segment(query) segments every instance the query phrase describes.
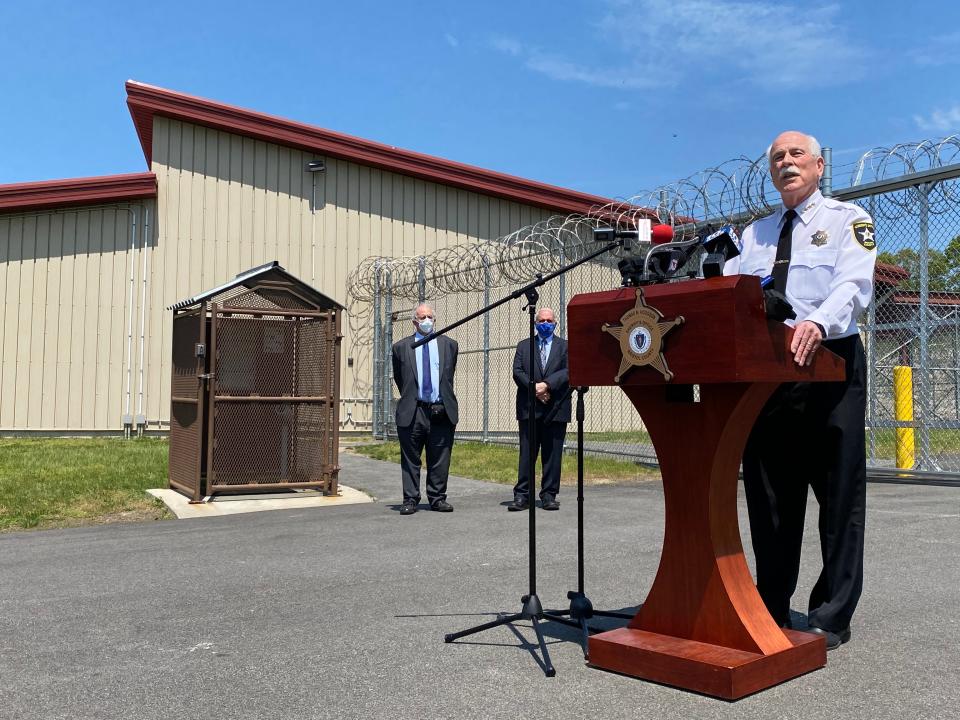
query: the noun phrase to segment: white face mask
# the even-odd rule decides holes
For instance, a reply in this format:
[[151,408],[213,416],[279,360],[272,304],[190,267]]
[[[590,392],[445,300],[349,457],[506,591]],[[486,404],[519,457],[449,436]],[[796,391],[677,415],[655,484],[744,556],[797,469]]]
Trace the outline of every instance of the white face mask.
[[419,329],[422,334],[427,335],[433,331],[434,327],[434,322],[432,318],[427,317],[422,319],[418,321],[418,325]]

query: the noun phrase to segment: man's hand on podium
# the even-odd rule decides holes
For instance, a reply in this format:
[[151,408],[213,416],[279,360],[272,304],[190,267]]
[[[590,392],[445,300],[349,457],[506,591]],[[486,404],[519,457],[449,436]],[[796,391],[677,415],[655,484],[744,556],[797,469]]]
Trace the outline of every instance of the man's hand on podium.
[[823,340],[823,336],[819,327],[816,323],[807,320],[796,325],[790,351],[795,353],[794,359],[796,363],[802,367],[809,366],[816,352]]

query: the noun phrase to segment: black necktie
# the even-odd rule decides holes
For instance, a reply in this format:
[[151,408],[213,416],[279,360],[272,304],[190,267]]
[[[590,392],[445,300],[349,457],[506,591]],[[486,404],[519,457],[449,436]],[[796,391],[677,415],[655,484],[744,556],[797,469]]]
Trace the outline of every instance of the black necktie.
[[772,272],[773,281],[772,285],[773,289],[781,293],[785,294],[792,247],[792,232],[793,222],[797,215],[796,210],[788,209],[783,216],[783,226],[779,236],[775,261]]

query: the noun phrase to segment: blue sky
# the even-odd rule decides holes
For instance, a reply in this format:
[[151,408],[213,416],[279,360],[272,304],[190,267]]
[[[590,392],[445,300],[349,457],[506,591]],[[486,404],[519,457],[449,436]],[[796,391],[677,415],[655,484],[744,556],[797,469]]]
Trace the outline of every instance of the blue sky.
[[511,174],[609,197],[626,197],[742,155],[757,157],[780,129],[795,128],[811,132],[834,149],[836,164],[850,163],[871,147],[960,133],[960,3],[887,1],[845,3],[696,0],[613,0],[441,2],[242,2],[82,3],[74,2],[5,2],[0,13],[0,183],[142,171],[146,166],[125,103],[124,81],[128,78]]

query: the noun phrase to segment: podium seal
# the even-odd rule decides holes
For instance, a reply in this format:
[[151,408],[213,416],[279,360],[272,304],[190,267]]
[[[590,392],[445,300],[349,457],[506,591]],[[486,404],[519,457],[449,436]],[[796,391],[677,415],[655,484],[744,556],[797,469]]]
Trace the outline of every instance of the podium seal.
[[663,314],[645,303],[642,288],[636,288],[636,304],[622,316],[619,323],[604,323],[601,329],[616,338],[620,343],[622,359],[614,382],[619,383],[629,370],[638,366],[650,366],[659,371],[667,382],[673,379],[673,374],[669,369],[663,354],[663,340],[665,335],[677,326],[684,323],[684,316],[678,316],[671,321],[662,322]]

